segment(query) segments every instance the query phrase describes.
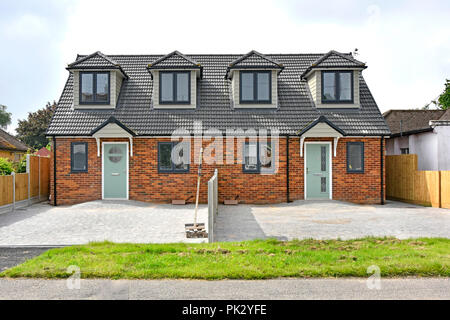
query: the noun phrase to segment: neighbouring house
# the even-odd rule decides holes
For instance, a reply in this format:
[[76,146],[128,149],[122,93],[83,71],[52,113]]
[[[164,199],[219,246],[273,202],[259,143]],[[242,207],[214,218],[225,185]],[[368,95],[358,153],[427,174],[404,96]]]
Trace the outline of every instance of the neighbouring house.
[[418,170],[450,170],[450,110],[389,110],[383,114],[392,133],[391,138],[386,141],[386,155],[413,154],[418,154]]
[[5,131],[0,128],[0,158],[6,158],[14,162],[18,162],[27,151],[28,150],[28,146]]
[[51,155],[51,151],[45,147],[42,147],[42,148],[38,150],[35,154],[38,156],[45,157],[50,157]]
[[[217,167],[219,174],[219,202],[236,199],[241,203],[277,203],[300,199],[334,199],[362,203],[382,203],[384,199],[384,140],[391,134],[362,75],[366,65],[349,54],[333,51],[323,54],[261,54],[255,51],[244,54],[201,54],[185,55],[176,51],[166,55],[105,55],[100,52],[78,56],[67,68],[69,75],[47,133],[52,140],[54,156],[52,161],[51,196],[53,204],[70,204],[99,199],[130,199],[149,202],[194,201],[198,166],[196,161],[201,144],[208,151],[210,141],[199,142],[201,135],[219,137],[233,131],[237,134],[229,141],[231,150],[224,157],[238,160],[232,163],[204,161],[200,198],[203,203],[207,201],[207,181]],[[187,152],[179,151],[177,142],[171,139],[175,130],[178,136],[193,139]],[[265,143],[254,139],[265,130],[271,133]],[[209,155],[216,156],[219,148]]]

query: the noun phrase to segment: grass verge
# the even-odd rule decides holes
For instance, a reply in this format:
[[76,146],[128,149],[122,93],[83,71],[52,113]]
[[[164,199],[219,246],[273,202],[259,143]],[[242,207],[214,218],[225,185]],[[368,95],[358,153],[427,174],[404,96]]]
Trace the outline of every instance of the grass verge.
[[367,268],[372,265],[378,266],[383,277],[406,276],[450,276],[450,239],[434,238],[424,238],[408,240],[400,240],[393,238],[366,238],[354,240],[295,240],[286,242],[274,240],[262,240],[228,243],[198,244],[117,244],[108,242],[92,243],[86,245],[52,249],[22,264],[0,273],[0,277],[66,278],[71,275],[66,270],[71,264],[80,267],[82,278],[145,279],[179,278],[192,279],[263,279],[283,277],[368,277]]

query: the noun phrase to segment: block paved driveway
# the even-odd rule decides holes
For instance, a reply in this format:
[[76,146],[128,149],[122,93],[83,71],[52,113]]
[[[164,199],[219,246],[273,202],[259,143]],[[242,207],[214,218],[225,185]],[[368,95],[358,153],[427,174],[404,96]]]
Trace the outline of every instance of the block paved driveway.
[[337,201],[296,201],[289,204],[222,206],[217,220],[215,236],[216,241],[239,241],[257,238],[276,238],[282,240],[313,238],[318,239],[350,239],[371,236],[393,236],[400,239],[422,237],[441,237],[450,238],[450,210],[418,206],[400,202],[388,201],[386,205],[360,205]]
[[[107,240],[115,242],[149,243],[164,242],[207,242],[207,239],[189,239],[185,238],[184,223],[193,223],[194,215],[194,205],[176,206],[165,204],[151,204],[134,201],[93,201],[71,206],[60,206],[56,207],[43,203],[37,204],[11,212],[0,214],[0,246],[24,246],[32,245],[39,246],[46,245],[50,246],[61,245],[81,244],[93,241],[102,241]],[[200,205],[198,215],[198,222],[204,222],[207,227],[207,205]]]
[[[277,238],[283,240],[309,238],[323,239],[332,238],[348,239],[369,236],[394,236],[399,238],[422,237],[443,237],[450,238],[450,209],[427,208],[398,202],[388,202],[386,206],[374,205],[358,205],[336,201],[297,201],[289,204],[267,205],[220,206],[215,235],[217,241],[235,241],[259,238]],[[199,242],[207,239],[185,239],[184,224],[193,222],[194,205],[178,206],[159,204],[151,204],[134,201],[94,201],[77,205],[53,207],[47,204],[38,204],[12,212],[0,214],[0,246],[59,245],[81,244],[91,241],[102,241],[146,243],[153,242]],[[207,205],[200,205],[198,222],[207,222]]]

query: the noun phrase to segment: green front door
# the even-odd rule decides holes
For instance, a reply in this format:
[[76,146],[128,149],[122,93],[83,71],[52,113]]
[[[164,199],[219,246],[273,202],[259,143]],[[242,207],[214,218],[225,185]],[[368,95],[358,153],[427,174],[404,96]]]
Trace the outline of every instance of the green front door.
[[103,183],[104,193],[103,195],[104,199],[127,199],[127,181],[128,177],[127,166],[127,144],[123,143],[120,144],[104,143],[103,166]]
[[306,144],[306,164],[305,168],[306,172],[306,199],[329,199],[330,197],[330,164],[330,144]]

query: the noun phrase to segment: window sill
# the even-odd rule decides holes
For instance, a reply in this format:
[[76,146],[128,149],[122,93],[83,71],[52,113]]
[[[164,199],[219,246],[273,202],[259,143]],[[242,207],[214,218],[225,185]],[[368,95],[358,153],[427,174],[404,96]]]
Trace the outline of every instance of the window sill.
[[320,104],[316,104],[316,108],[319,109],[358,109],[360,108],[360,104],[341,103],[324,103]]
[[186,171],[158,171],[158,174],[185,174],[190,173],[190,170]]
[[196,109],[196,106],[191,104],[159,104],[152,107],[155,109]]

